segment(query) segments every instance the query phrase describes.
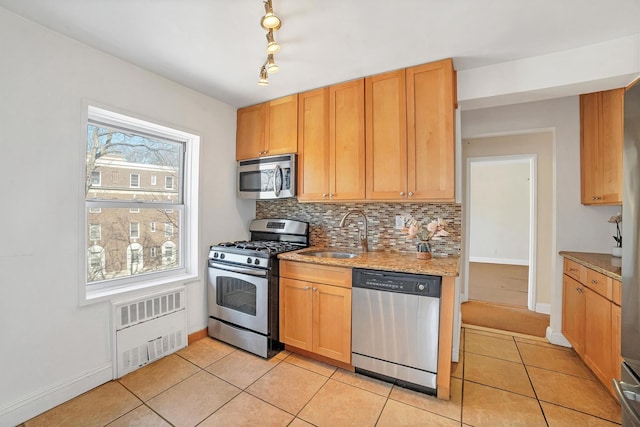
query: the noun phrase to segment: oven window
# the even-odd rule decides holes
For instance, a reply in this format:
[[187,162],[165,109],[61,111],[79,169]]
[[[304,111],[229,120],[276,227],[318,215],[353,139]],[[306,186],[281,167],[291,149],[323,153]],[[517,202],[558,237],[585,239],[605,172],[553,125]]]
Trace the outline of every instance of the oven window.
[[216,288],[217,292],[216,299],[217,305],[223,307],[254,316],[256,315],[256,285],[236,278],[226,277],[216,277]]

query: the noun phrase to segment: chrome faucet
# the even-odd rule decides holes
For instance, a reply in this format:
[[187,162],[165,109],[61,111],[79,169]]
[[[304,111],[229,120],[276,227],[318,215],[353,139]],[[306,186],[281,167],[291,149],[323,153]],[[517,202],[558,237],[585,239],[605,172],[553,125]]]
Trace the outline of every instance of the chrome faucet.
[[368,220],[365,214],[362,210],[351,210],[346,213],[342,218],[339,223],[339,227],[344,227],[347,217],[353,214],[358,214],[362,216],[364,220],[364,236],[359,229],[358,231],[358,235],[363,252],[368,252],[368,242],[367,238],[368,234]]

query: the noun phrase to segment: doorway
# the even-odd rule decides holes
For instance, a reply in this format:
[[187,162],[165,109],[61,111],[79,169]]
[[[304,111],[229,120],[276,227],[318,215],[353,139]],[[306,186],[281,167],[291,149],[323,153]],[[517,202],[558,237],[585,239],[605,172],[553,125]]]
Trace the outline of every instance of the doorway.
[[536,156],[532,154],[519,155],[476,157],[467,158],[467,186],[466,199],[468,227],[467,237],[468,271],[467,277],[468,289],[468,299],[472,300],[528,308],[535,311],[535,282],[532,276],[535,271],[534,247],[535,233]]

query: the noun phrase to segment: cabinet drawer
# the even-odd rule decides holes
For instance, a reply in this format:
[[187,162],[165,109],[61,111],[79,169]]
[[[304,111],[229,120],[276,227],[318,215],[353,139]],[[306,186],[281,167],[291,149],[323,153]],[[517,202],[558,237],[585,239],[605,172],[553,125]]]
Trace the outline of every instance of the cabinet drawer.
[[600,273],[590,269],[587,269],[586,276],[587,281],[583,283],[587,286],[587,287],[606,298],[610,300],[612,299],[612,279]]
[[305,263],[289,261],[280,261],[280,276],[295,279],[339,286],[347,288],[351,288],[352,272],[350,268],[339,267],[317,264]]
[[616,280],[612,280],[612,301],[616,304],[620,306],[621,305],[622,293],[622,286],[620,281]]
[[581,283],[585,283],[586,279],[586,267],[579,264],[566,258],[564,260],[564,274],[568,275],[577,281]]

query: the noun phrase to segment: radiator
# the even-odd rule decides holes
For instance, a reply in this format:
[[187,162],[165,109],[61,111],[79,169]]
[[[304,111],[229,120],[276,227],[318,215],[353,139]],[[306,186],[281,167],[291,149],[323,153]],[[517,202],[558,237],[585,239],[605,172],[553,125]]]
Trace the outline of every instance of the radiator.
[[187,327],[185,286],[135,299],[111,303],[114,322],[114,361],[114,378],[119,378],[145,365],[183,348],[187,346]]

